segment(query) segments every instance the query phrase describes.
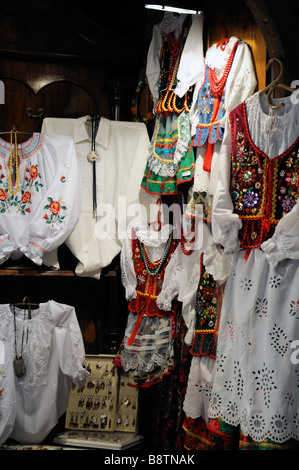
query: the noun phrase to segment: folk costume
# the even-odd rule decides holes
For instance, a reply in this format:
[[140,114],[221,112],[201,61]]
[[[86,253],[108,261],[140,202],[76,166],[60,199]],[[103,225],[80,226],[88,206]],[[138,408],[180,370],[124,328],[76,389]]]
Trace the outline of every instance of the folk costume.
[[152,40],[148,52],[146,72],[150,90],[154,100],[155,125],[148,158],[143,179],[141,185],[148,193],[161,194],[177,194],[182,184],[192,182],[194,175],[194,157],[192,145],[190,119],[189,114],[193,96],[193,86],[203,72],[203,14],[193,15],[176,15],[166,12],[163,19],[159,24],[154,26]]
[[185,215],[194,219],[196,203],[202,205],[205,224],[204,238],[206,242],[202,247],[201,257],[194,272],[197,283],[193,298],[189,294],[187,324],[189,331],[186,339],[190,344],[190,352],[192,357],[187,390],[184,403],[184,410],[187,417],[184,423],[186,434],[186,448],[203,444],[196,443],[194,435],[195,429],[199,429],[198,433],[202,432],[206,440],[208,432],[205,428],[208,416],[209,401],[213,382],[219,321],[225,282],[232,268],[232,255],[222,253],[217,247],[211,234],[211,207],[217,181],[219,159],[223,137],[223,131],[228,112],[253,93],[256,83],[256,79],[251,55],[248,45],[232,36],[225,45],[215,44],[207,51],[205,59],[205,75],[201,83],[196,85],[196,93],[191,113],[193,128],[193,145],[197,148],[196,169],[192,195],[186,210]]
[[256,93],[234,109],[229,116],[229,125],[225,132],[221,154],[218,187],[214,200],[212,217],[214,240],[223,246],[225,252],[233,253],[233,269],[225,288],[220,320],[215,372],[209,410],[209,428],[219,436],[225,426],[227,435],[245,435],[248,447],[253,440],[260,447],[288,445],[293,438],[298,445],[299,435],[298,415],[299,405],[298,393],[299,373],[296,352],[296,341],[299,335],[298,312],[298,292],[299,256],[298,233],[299,129],[299,104],[291,96],[273,101],[284,105],[276,109],[268,108],[265,94]]
[[[175,298],[178,291],[180,276],[180,268],[176,251],[179,242],[171,226],[163,225],[158,233],[141,221],[132,230],[125,242],[121,254],[122,281],[125,288],[129,312],[124,338],[114,363],[129,373],[130,385],[140,387],[148,387],[162,380],[163,376],[172,370],[172,360],[173,332],[175,325],[177,310]],[[164,283],[167,278],[169,279],[167,291],[163,290]]]

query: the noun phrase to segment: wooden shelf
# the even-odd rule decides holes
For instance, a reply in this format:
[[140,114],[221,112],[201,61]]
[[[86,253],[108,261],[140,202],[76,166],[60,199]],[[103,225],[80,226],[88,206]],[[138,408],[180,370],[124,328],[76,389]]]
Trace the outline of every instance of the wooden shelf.
[[75,275],[74,271],[68,270],[37,270],[33,269],[13,268],[8,268],[4,269],[0,269],[0,276],[34,276],[57,277],[74,277]]
[[[44,277],[73,277],[80,278],[73,271],[69,270],[41,270],[18,268],[5,268],[0,270],[0,276],[31,277],[35,276]],[[111,270],[104,274],[103,273],[103,277],[116,277],[116,271]]]

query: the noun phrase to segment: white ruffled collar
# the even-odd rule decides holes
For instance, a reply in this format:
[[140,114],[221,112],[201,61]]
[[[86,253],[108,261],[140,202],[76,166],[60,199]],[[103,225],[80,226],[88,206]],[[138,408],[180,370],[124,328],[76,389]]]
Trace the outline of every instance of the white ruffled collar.
[[239,38],[232,36],[229,41],[224,50],[223,50],[215,44],[210,47],[206,53],[205,62],[208,67],[212,69],[216,72],[217,77],[220,78],[223,72],[228,60],[231,53],[236,42],[239,41]]
[[173,226],[170,224],[163,224],[160,231],[154,229],[152,224],[150,225],[145,221],[141,219],[134,224],[134,232],[137,238],[143,243],[147,246],[158,247],[166,243],[170,235],[173,231]]

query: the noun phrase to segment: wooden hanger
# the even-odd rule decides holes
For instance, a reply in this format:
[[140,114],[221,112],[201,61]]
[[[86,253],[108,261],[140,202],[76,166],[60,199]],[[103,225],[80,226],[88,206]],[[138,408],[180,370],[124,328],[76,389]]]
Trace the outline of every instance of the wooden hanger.
[[33,303],[31,302],[29,297],[25,296],[27,297],[24,297],[22,302],[10,304],[10,306],[19,307],[23,308],[28,309],[28,319],[31,319],[31,309],[32,307],[36,308],[40,307],[38,303]]
[[22,132],[17,130],[14,124],[13,127],[10,131],[4,131],[0,132],[0,134],[10,134],[12,132],[17,134],[21,134],[32,135],[32,132]]
[[271,98],[276,88],[281,88],[292,93],[297,90],[281,83],[280,82],[281,78],[283,75],[283,65],[280,59],[276,58],[271,58],[267,64],[266,68],[266,72],[268,71],[273,62],[277,62],[280,66],[280,70],[278,76],[267,86],[264,89],[260,90],[259,94],[267,93],[267,103],[269,107],[273,109],[277,109],[285,105],[282,103],[277,104],[279,105],[273,105],[271,102]]

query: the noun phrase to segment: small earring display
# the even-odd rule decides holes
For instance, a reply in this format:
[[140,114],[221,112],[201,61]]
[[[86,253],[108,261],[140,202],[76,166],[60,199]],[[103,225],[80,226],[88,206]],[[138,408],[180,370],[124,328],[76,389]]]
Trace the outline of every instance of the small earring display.
[[[110,431],[137,432],[138,394],[138,389],[129,386],[126,374],[112,363],[114,356],[108,355],[86,355],[85,368],[90,374],[87,379],[85,386],[79,390],[73,385],[71,389],[66,417],[66,428],[90,431]],[[3,390],[0,389],[0,397]]]

